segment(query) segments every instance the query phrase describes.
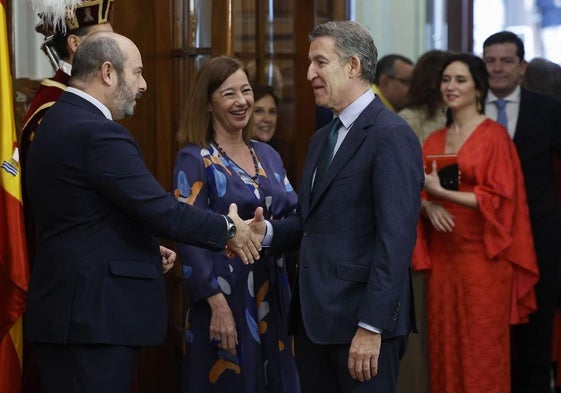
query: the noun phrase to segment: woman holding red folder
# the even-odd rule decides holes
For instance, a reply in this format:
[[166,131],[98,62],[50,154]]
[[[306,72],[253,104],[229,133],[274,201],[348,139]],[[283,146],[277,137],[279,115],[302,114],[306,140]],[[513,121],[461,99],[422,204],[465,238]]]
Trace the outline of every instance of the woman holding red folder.
[[[488,76],[485,65],[480,58],[469,54],[457,54],[450,58],[443,70],[440,89],[451,119],[449,126],[432,133],[423,144],[426,167],[425,188],[422,203],[422,215],[418,229],[418,238],[412,264],[416,270],[426,270],[428,295],[429,348],[431,393],[510,393],[510,358],[509,325],[527,322],[528,314],[534,311],[536,306],[533,288],[539,276],[534,250],[523,178],[515,147],[503,126],[482,114],[488,85]],[[445,166],[443,159],[450,160]]]

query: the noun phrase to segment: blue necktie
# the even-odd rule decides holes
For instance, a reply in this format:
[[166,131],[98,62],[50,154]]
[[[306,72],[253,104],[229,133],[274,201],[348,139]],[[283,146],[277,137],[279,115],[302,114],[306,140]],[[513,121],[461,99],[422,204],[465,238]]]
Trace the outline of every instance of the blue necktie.
[[319,184],[322,177],[325,173],[331,162],[338,136],[338,131],[342,124],[342,123],[339,117],[335,117],[332,121],[329,133],[326,139],[319,157],[318,162],[316,169],[316,173],[314,183],[314,190],[317,184]]
[[502,99],[497,99],[499,100],[494,101],[494,103],[497,107],[498,112],[497,121],[498,122],[502,125],[503,125],[505,129],[508,129],[507,124],[507,118],[505,109],[507,101],[506,101]]

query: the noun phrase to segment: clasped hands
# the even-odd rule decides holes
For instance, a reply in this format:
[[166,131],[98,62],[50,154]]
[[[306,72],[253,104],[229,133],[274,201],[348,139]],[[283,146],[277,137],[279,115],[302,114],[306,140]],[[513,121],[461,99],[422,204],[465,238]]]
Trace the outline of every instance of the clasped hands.
[[260,258],[260,252],[265,232],[261,229],[266,226],[264,219],[262,207],[258,207],[255,211],[253,219],[244,221],[239,217],[236,203],[232,203],[229,207],[228,215],[233,221],[236,227],[236,232],[235,236],[227,241],[226,250],[226,256],[231,257],[238,256],[244,264],[252,263]]

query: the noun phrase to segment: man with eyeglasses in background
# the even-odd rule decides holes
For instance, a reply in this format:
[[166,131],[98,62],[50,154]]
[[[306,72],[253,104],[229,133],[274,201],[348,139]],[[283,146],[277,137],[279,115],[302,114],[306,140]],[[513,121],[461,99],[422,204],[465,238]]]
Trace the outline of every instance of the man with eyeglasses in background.
[[413,72],[414,64],[410,59],[398,54],[389,54],[380,59],[376,68],[375,75],[375,81],[372,87],[373,92],[378,96],[388,109],[397,112],[405,106]]

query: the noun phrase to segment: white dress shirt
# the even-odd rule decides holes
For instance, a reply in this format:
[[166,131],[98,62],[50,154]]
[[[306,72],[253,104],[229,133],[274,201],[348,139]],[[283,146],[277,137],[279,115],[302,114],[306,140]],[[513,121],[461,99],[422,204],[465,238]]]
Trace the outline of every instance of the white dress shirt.
[[[505,110],[507,119],[507,130],[512,139],[514,136],[519,113],[521,90],[518,85],[512,93],[504,98],[506,102]],[[494,102],[499,99],[489,90],[486,98],[485,113],[488,117],[496,121],[498,117],[498,110],[496,105]]]

